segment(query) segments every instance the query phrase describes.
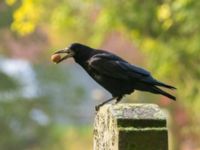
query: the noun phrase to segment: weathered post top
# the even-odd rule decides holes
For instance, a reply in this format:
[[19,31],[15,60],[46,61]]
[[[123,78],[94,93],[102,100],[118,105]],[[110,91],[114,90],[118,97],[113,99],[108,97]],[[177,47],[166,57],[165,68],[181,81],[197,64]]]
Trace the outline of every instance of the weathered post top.
[[166,124],[166,118],[164,114],[157,105],[153,104],[121,104],[113,105],[109,104],[100,108],[95,117],[94,130],[94,144],[93,149],[96,150],[168,150],[168,138]]

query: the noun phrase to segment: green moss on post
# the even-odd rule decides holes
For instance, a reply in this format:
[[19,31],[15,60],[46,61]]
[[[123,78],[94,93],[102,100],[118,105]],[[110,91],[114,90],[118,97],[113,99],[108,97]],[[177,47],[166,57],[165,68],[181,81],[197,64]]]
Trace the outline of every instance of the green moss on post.
[[94,130],[94,145],[93,150],[168,150],[168,135],[166,125],[166,119],[164,113],[160,110],[158,106],[153,104],[122,104],[112,105],[108,104],[100,108],[95,117]]

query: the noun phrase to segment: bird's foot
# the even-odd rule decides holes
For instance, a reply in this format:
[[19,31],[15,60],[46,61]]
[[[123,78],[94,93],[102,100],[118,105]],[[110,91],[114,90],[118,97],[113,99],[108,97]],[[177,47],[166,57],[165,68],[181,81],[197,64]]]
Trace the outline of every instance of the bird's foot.
[[121,100],[123,97],[124,96],[120,96],[119,98],[118,96],[115,102],[115,104],[118,104]]
[[95,105],[95,109],[97,112],[100,108],[100,107],[109,102],[116,98],[117,97],[113,97],[100,104],[96,106]]
[[97,105],[96,107],[95,105],[95,110],[98,111],[99,110],[101,106]]

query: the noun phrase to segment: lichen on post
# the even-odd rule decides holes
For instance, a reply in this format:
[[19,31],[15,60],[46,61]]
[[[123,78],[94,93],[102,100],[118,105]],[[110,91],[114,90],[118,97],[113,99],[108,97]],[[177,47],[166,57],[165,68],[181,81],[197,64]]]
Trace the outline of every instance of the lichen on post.
[[166,124],[166,118],[164,114],[157,105],[153,104],[121,104],[113,105],[109,104],[100,108],[95,117],[94,128],[94,141],[93,150],[168,150],[168,134]]

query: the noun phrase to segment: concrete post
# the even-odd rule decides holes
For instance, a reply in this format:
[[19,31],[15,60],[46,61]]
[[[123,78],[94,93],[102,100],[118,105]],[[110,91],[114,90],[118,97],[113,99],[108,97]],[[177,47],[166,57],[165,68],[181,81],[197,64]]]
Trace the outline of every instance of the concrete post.
[[166,119],[164,113],[160,110],[158,106],[153,104],[120,104],[114,105],[108,104],[100,108],[95,117],[94,128],[94,141],[93,150],[168,150],[168,134],[166,126]]

